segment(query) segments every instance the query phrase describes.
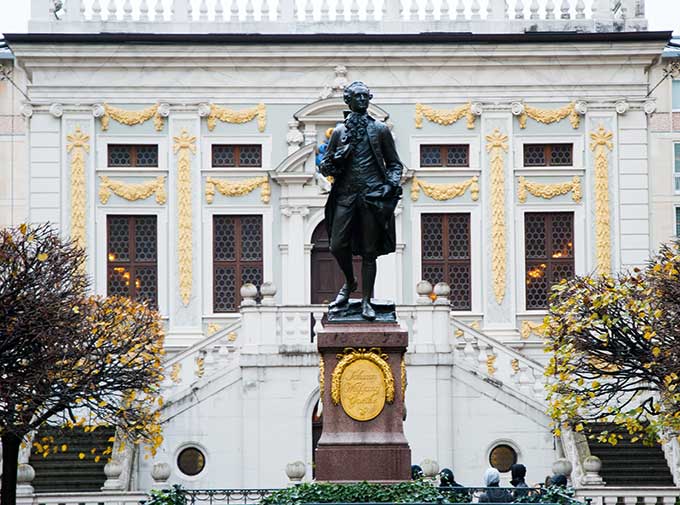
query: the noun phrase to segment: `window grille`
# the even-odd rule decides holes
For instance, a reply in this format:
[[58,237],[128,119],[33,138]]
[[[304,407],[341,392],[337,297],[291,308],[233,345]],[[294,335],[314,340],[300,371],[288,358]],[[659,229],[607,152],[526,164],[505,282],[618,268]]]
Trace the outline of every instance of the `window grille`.
[[573,144],[569,143],[567,144],[524,144],[524,167],[553,166],[573,166]]
[[469,145],[465,144],[458,145],[420,145],[420,167],[469,167]]
[[108,144],[108,167],[158,167],[158,145],[152,144],[142,144],[138,145],[128,144]]
[[262,145],[242,145],[212,144],[212,167],[231,167],[258,168],[262,167]]

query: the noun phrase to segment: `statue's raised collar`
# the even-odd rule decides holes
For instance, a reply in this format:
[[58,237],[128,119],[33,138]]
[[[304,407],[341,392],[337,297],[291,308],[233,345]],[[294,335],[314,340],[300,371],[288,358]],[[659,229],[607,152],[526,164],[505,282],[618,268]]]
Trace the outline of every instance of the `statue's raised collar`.
[[[345,119],[353,112],[350,110],[344,110],[343,113],[343,118]],[[371,121],[375,121],[375,117],[374,119],[370,114],[366,113],[366,117]]]

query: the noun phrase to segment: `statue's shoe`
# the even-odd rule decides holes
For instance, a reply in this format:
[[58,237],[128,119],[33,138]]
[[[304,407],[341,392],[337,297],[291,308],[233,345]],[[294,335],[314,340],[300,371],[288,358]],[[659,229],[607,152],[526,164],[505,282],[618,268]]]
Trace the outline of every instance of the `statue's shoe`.
[[355,280],[352,284],[345,283],[338,293],[334,301],[329,304],[329,308],[333,308],[345,305],[348,303],[351,293],[356,290],[358,286]]
[[362,317],[367,320],[372,321],[376,319],[376,314],[369,300],[364,299],[363,301],[362,299]]

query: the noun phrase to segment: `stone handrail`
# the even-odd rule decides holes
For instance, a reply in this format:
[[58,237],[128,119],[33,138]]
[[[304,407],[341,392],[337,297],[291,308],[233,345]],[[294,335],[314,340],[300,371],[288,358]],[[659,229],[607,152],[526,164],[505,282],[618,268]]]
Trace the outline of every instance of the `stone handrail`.
[[143,492],[136,492],[104,492],[60,493],[39,493],[26,496],[17,496],[17,505],[137,505],[141,502],[148,500],[148,495]]
[[680,487],[680,443],[676,436],[669,436],[667,441],[662,442],[662,446],[666,460],[669,466],[675,485]]
[[639,31],[647,28],[644,10],[646,0],[622,0],[618,3],[610,0],[593,0],[589,9],[584,0],[467,0],[445,0],[435,9],[433,0],[303,0],[300,4],[294,0],[264,0],[256,6],[252,0],[173,0],[170,9],[163,0],[126,0],[121,3],[110,0],[64,0],[62,8],[55,12],[54,1],[31,0],[31,20],[28,27],[30,32],[93,32],[246,33],[418,33],[423,32],[522,33],[526,31]]
[[583,487],[576,489],[575,497],[580,500],[589,499],[591,500],[592,505],[615,505],[622,502],[626,505],[634,505],[640,501],[645,505],[655,505],[660,502],[664,505],[673,505],[680,494],[678,488],[672,487],[609,487],[595,487]]

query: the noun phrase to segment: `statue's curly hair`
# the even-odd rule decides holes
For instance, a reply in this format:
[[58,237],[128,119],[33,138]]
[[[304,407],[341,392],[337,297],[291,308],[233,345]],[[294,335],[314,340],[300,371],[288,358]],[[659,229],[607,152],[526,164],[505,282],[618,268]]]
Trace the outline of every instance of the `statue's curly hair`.
[[350,101],[355,92],[356,88],[362,87],[369,90],[369,99],[373,99],[373,95],[370,92],[370,90],[366,84],[361,81],[354,81],[345,87],[343,93],[343,98],[345,103],[348,105]]

